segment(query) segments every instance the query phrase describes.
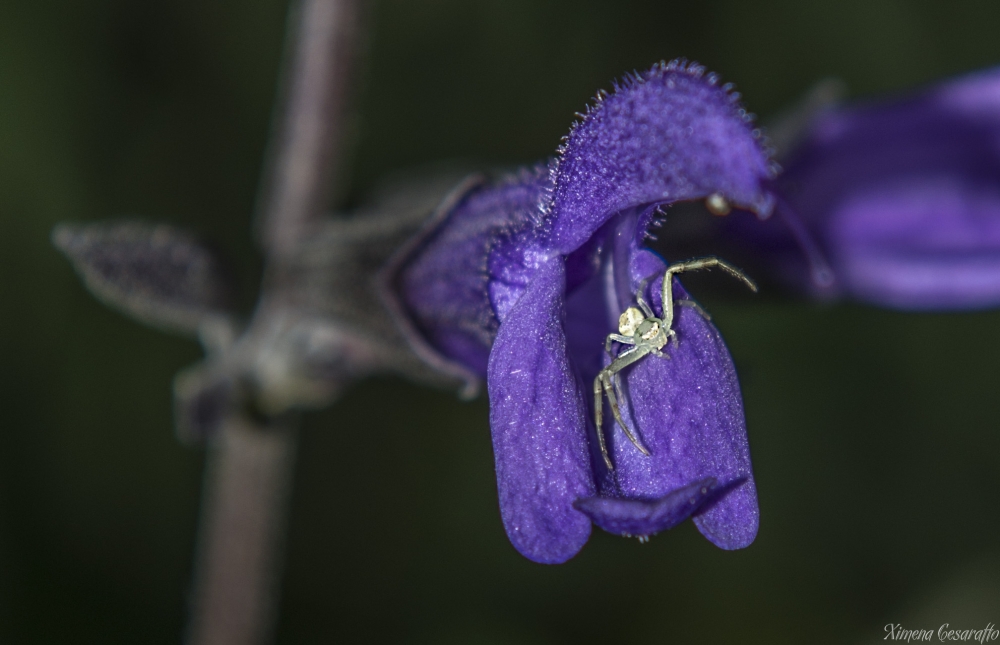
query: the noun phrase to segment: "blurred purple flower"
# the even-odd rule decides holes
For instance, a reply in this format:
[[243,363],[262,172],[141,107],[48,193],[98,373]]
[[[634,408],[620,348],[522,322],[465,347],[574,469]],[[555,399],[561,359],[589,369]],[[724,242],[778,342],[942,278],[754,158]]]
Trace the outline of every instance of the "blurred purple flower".
[[[726,550],[751,544],[758,529],[758,509],[739,386],[730,356],[716,328],[694,309],[681,307],[674,324],[678,342],[664,348],[671,360],[649,356],[622,373],[622,412],[651,454],[643,455],[609,419],[604,426],[614,470],[608,470],[598,449],[589,386],[605,364],[604,342],[646,278],[652,277],[646,298],[661,316],[659,287],[666,263],[642,245],[660,207],[684,200],[712,199],[767,215],[774,204],[764,185],[774,170],[734,92],[697,66],[674,62],[628,78],[612,95],[602,94],[569,134],[555,161],[496,181],[475,181],[455,191],[423,233],[398,255],[388,273],[411,337],[425,357],[472,382],[487,377],[501,513],[510,540],[521,553],[535,562],[560,563],[574,556],[588,539],[592,522],[613,533],[644,536],[670,528],[689,517],[710,541]],[[675,300],[688,297],[676,279],[672,285]]]
[[785,211],[801,226],[798,237],[829,261],[834,281],[811,280],[791,230],[778,219],[762,224],[730,217],[728,234],[744,244],[755,243],[757,255],[783,277],[821,297],[848,296],[881,305],[914,310],[985,308],[1000,305],[1000,68],[941,83],[909,96],[827,111],[814,121],[805,140],[787,156],[775,189],[781,196],[777,211]]

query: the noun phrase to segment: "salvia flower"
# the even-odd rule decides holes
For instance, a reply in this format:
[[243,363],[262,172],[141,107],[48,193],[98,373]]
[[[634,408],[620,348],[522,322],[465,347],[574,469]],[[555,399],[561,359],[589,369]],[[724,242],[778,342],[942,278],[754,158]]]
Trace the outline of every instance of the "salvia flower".
[[876,304],[910,310],[984,308],[1000,305],[1000,68],[953,79],[908,96],[826,111],[815,120],[802,144],[790,152],[774,189],[781,195],[778,210],[787,209],[802,227],[800,235],[828,260],[835,279],[823,285],[810,280],[791,230],[776,219],[763,225],[729,220],[743,244],[756,242],[760,258],[770,263],[782,276],[822,297],[848,296]]
[[[672,325],[677,337],[664,348],[669,359],[650,355],[620,374],[622,414],[648,450],[644,455],[609,418],[602,429],[594,428],[592,383],[606,363],[605,338],[617,330],[619,315],[635,302],[640,286],[658,316],[663,315],[659,286],[667,264],[642,244],[661,207],[680,201],[708,199],[768,216],[774,200],[765,187],[774,170],[736,94],[698,66],[674,62],[628,78],[609,95],[602,94],[572,130],[553,161],[495,181],[476,180],[458,189],[422,233],[390,266],[387,273],[417,343],[472,381],[486,376],[502,519],[511,542],[525,557],[541,563],[560,563],[575,555],[587,540],[593,523],[613,533],[646,536],[669,528],[690,517],[709,540],[724,549],[743,548],[752,542],[758,529],[758,509],[739,386],[730,356],[716,328],[697,309],[681,306]],[[608,469],[597,446],[597,431],[607,436],[613,470]],[[676,280],[671,292],[677,301],[688,297]]]

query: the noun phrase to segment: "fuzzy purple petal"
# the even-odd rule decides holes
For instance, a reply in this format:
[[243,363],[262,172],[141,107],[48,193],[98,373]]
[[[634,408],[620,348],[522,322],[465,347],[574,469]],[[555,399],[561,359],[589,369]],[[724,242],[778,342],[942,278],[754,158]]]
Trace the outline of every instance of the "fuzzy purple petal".
[[432,346],[450,359],[457,361],[479,375],[485,375],[490,348],[497,331],[498,317],[490,297],[491,276],[488,271],[488,258],[496,246],[514,233],[525,229],[530,220],[538,216],[538,203],[548,179],[543,169],[524,171],[493,183],[481,183],[467,191],[458,201],[442,211],[413,249],[399,271],[398,288],[404,304],[420,331]]
[[834,112],[819,121],[809,142],[792,157],[779,185],[787,202],[800,215],[829,255],[842,292],[875,303],[907,309],[970,308],[1000,305],[1000,70],[991,70],[939,85],[912,97]]
[[490,357],[488,372],[491,423],[502,519],[509,538],[517,550],[534,562],[561,563],[575,555],[587,541],[591,530],[590,519],[572,506],[576,499],[594,496],[595,490],[586,433],[587,422],[585,400],[572,370],[563,329],[565,278],[564,260],[559,256],[543,264],[520,299],[514,304],[501,324]]
[[643,500],[608,497],[594,497],[577,500],[575,507],[585,513],[601,528],[611,533],[626,536],[646,536],[672,528],[688,518],[711,499],[716,483],[713,478],[706,478],[691,483],[654,500]]
[[[713,543],[726,550],[747,547],[757,534],[759,515],[739,384],[728,350],[715,327],[691,307],[676,308],[674,326],[678,338],[664,349],[669,358],[646,356],[623,374],[623,413],[652,455],[642,455],[618,428],[609,423],[606,428],[616,469],[616,487],[612,494],[629,499],[660,500],[709,477],[718,481],[708,501],[696,511],[694,521],[700,531]],[[651,534],[668,527],[651,520],[632,533]],[[633,266],[652,263],[651,254],[641,250],[630,260]],[[649,289],[653,307],[660,313],[659,280]],[[675,280],[674,299],[689,297]]]
[[762,181],[771,175],[771,165],[734,93],[718,85],[714,75],[704,75],[701,67],[676,63],[658,65],[649,71],[628,79],[614,94],[600,99],[569,135],[553,175],[555,181],[549,245],[565,254],[575,250],[615,213],[642,205],[702,198],[715,192],[722,193],[730,202],[766,215],[771,209],[771,196],[761,188]]

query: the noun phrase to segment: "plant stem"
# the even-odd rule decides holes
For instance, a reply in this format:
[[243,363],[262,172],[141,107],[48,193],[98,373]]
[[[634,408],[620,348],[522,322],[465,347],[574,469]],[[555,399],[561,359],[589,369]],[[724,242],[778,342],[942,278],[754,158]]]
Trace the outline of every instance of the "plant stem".
[[[195,567],[192,614],[187,640],[190,645],[265,645],[273,640],[287,511],[294,465],[297,431],[293,423],[257,422],[234,410],[209,452]],[[276,114],[259,204],[258,224],[267,264],[265,285],[256,317],[269,309],[269,303],[281,302],[281,269],[292,256],[299,241],[327,207],[343,133],[342,125],[359,21],[359,0],[300,0],[291,7],[280,102],[283,106]],[[252,319],[247,330],[256,328]]]
[[290,256],[309,224],[327,210],[343,135],[350,75],[358,37],[359,9],[357,0],[301,0],[291,13],[288,38],[291,45],[286,53],[286,73],[282,80],[283,111],[275,118],[262,193],[258,203],[262,240],[269,263],[280,262]]
[[224,426],[211,449],[206,474],[199,549],[196,564],[196,594],[188,641],[194,645],[259,645],[270,641],[274,630],[281,564],[281,552],[296,446],[296,430],[292,427],[264,426],[234,415]]

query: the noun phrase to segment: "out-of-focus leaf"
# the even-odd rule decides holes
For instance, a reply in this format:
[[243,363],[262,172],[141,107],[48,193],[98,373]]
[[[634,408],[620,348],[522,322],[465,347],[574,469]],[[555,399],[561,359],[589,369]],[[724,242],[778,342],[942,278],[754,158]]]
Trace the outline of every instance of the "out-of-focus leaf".
[[188,233],[168,226],[127,221],[79,225],[62,224],[53,229],[52,242],[69,258],[91,292],[106,304],[154,327],[193,335],[206,320],[227,315],[234,291],[229,274],[216,254]]

